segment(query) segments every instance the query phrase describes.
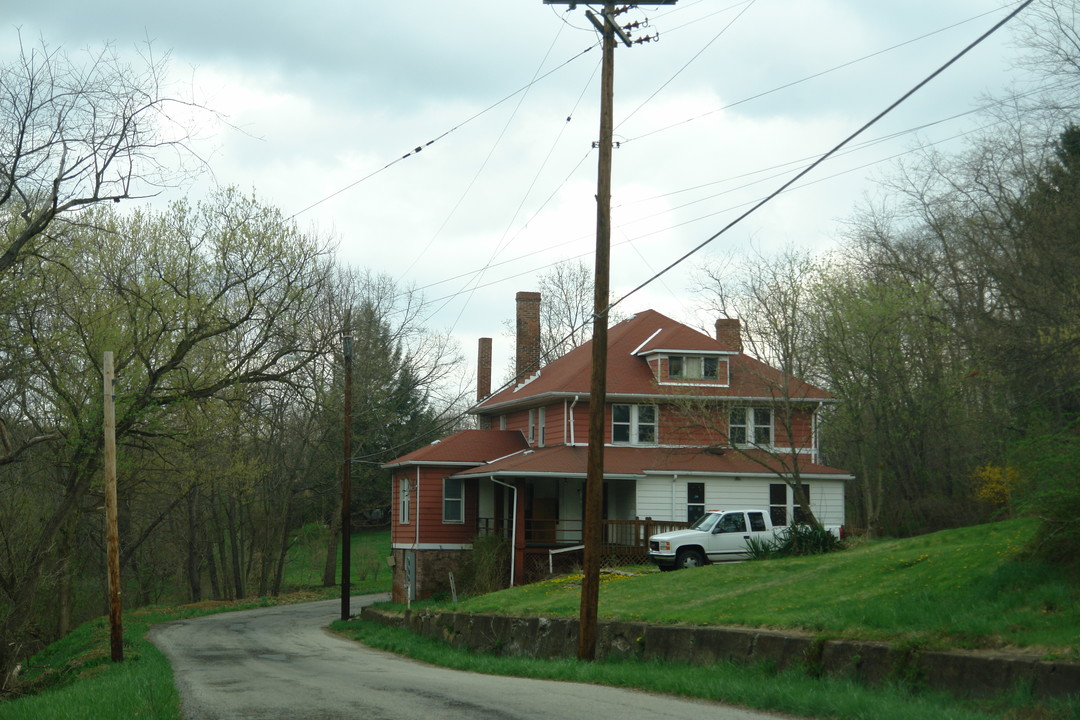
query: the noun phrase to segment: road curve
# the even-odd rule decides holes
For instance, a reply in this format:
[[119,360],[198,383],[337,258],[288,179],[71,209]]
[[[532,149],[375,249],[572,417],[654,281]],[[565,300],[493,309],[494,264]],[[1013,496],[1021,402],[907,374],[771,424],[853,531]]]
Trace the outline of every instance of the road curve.
[[[360,720],[553,720],[562,718],[637,720],[758,720],[780,717],[716,704],[594,685],[494,676],[456,671],[420,663],[369,648],[330,633],[324,628],[339,615],[340,600],[334,600],[226,613],[159,625],[148,636],[170,660],[187,720]],[[351,599],[352,611],[386,596],[365,596]]]

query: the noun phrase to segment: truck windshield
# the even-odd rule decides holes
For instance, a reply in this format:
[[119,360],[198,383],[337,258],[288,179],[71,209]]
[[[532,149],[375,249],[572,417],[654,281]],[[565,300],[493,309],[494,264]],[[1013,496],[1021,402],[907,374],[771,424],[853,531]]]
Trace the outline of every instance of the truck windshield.
[[699,530],[705,532],[711,532],[712,529],[717,520],[720,516],[718,514],[710,513],[706,513],[700,517],[691,525],[689,529]]

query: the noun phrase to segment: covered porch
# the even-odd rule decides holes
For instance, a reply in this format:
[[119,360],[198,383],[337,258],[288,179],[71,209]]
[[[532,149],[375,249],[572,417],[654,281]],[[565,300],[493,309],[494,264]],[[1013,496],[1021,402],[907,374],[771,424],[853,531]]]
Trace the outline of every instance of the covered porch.
[[[581,565],[584,533],[583,502],[584,477],[504,477],[477,479],[478,506],[476,536],[500,536],[513,544],[515,584],[533,582],[555,573],[570,572]],[[601,558],[601,564],[613,566],[647,562],[648,538],[653,534],[689,526],[684,522],[659,521],[635,516],[636,483],[634,479],[606,479],[604,483]]]

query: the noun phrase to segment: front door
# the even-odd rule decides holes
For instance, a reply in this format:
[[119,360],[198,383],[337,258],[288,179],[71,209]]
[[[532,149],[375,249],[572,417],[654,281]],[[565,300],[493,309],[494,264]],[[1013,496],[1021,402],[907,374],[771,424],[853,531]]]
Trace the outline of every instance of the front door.
[[556,538],[556,534],[559,512],[558,498],[534,498],[532,504],[532,516],[530,520],[532,531],[529,542],[544,545],[554,545]]

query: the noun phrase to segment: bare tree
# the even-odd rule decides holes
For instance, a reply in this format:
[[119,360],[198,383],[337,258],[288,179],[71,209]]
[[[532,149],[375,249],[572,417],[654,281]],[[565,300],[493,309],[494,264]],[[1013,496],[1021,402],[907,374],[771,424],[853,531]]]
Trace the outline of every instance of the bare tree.
[[146,196],[177,179],[182,161],[193,156],[188,146],[189,132],[174,119],[173,111],[194,105],[164,96],[163,85],[168,57],[155,57],[148,46],[138,67],[130,66],[108,45],[78,60],[44,43],[27,48],[20,39],[20,57],[0,69],[0,209],[10,227],[0,243],[0,274],[15,265],[25,253],[41,249],[34,244],[58,217],[93,204]]
[[[807,253],[790,249],[776,257],[768,258],[758,253],[739,259],[729,258],[702,268],[698,276],[704,304],[713,314],[739,317],[742,324],[742,341],[755,360],[745,361],[739,371],[750,374],[763,402],[761,409],[748,410],[743,401],[732,405],[718,427],[705,407],[695,414],[704,422],[711,422],[713,430],[735,450],[773,472],[791,488],[803,520],[814,525],[819,524],[810,505],[809,492],[802,476],[808,458],[801,449],[809,447],[812,416],[824,398],[807,380],[819,374],[806,310],[809,290],[821,268]],[[766,414],[768,419],[764,425],[757,416]]]
[[[594,305],[593,290],[594,284],[593,269],[579,260],[561,262],[538,274],[535,288],[541,295],[540,318],[540,338],[541,366],[553,361],[592,339]],[[622,320],[624,316],[617,309],[609,310],[608,324],[612,325]],[[514,320],[508,319],[503,322],[505,334],[514,337],[516,330]],[[514,374],[511,367],[509,374]]]

